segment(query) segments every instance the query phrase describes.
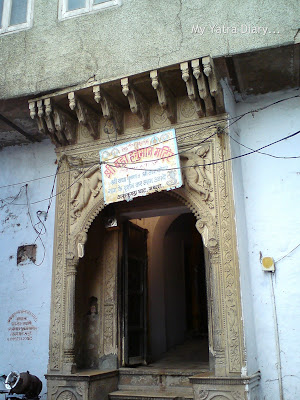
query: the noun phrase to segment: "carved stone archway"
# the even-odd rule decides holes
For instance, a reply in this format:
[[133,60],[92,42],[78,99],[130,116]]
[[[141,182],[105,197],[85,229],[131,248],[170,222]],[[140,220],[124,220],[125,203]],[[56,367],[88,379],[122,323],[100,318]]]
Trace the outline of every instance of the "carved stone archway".
[[[168,192],[168,195],[175,197],[192,211],[196,218],[196,226],[209,253],[209,293],[210,303],[209,310],[211,323],[210,330],[210,352],[214,358],[214,370],[211,377],[203,381],[198,376],[198,381],[194,381],[195,397],[200,398],[197,393],[202,391],[202,386],[209,393],[216,383],[223,379],[222,383],[231,397],[235,399],[245,398],[245,390],[251,386],[252,378],[247,381],[241,375],[246,363],[239,277],[239,271],[231,173],[231,163],[225,160],[230,159],[229,140],[225,133],[227,115],[207,118],[201,120],[189,119],[185,116],[186,110],[183,106],[179,110],[179,121],[175,126],[184,182],[184,187]],[[74,349],[75,345],[74,322],[76,270],[79,258],[83,256],[88,229],[95,218],[104,208],[102,184],[98,165],[99,150],[108,146],[102,140],[57,149],[61,172],[58,176],[54,254],[50,340],[48,380],[49,391],[55,391],[58,384],[57,377],[63,375],[65,380],[73,379],[76,370]],[[132,138],[132,134],[121,138],[125,141]],[[109,314],[117,311],[107,308]],[[213,388],[211,394],[206,398],[213,398]],[[108,243],[107,248],[114,245]],[[111,340],[116,344],[118,340]]]
[[[184,186],[169,193],[188,206],[197,219],[196,227],[201,234],[205,245],[209,251],[211,268],[210,285],[212,304],[212,336],[211,351],[215,358],[215,375],[220,376],[239,375],[245,364],[243,342],[243,328],[241,318],[241,309],[238,265],[230,164],[221,162],[229,157],[227,139],[224,134],[220,138],[213,123],[207,128],[189,134],[189,127],[181,126],[181,134],[177,137],[184,178]],[[88,153],[85,147],[78,145],[73,149],[67,148],[60,155],[61,166],[58,181],[58,192],[56,216],[56,225],[52,301],[52,314],[49,370],[70,373],[74,370],[74,302],[76,267],[79,258],[83,253],[88,230],[93,220],[104,207],[101,178],[97,164],[99,144],[90,146]],[[221,118],[215,118],[213,122],[218,123],[218,130],[224,123]],[[213,136],[200,145],[201,138],[205,138]]]

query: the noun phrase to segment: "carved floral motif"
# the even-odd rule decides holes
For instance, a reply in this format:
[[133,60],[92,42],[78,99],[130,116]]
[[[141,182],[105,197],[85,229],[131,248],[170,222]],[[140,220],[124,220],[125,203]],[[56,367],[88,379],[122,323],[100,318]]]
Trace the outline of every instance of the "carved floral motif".
[[195,117],[196,114],[195,109],[192,102],[188,99],[190,98],[184,98],[181,103],[180,109],[181,113],[181,114],[184,118],[185,119],[189,119],[193,117]]
[[77,399],[74,393],[68,390],[65,390],[61,392],[58,396],[56,400],[77,400]]
[[209,392],[206,390],[201,390],[199,386],[198,386],[194,389],[195,393],[195,396],[196,400],[206,400],[208,398]]
[[245,399],[244,395],[237,391],[236,391],[232,393],[233,399],[236,400],[245,400]]
[[167,114],[165,110],[158,105],[155,105],[153,108],[153,115],[152,120],[155,125],[160,125],[164,124],[167,120]]

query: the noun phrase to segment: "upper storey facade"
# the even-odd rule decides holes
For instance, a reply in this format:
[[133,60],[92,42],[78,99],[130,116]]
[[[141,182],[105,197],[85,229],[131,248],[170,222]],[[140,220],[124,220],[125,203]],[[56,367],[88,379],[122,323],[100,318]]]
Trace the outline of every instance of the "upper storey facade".
[[262,2],[221,0],[214,4],[203,0],[176,1],[122,0],[0,0],[1,27],[0,32],[0,99],[35,95],[61,88],[85,84],[89,81],[103,83],[208,55],[214,58],[234,55],[256,50],[295,44],[299,39],[300,10],[297,0],[292,0],[288,3],[284,0]]

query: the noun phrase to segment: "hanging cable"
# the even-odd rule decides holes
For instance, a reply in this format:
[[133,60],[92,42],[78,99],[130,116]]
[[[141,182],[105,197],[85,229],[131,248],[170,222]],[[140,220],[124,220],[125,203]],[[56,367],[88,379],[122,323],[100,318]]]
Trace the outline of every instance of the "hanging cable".
[[[44,261],[46,254],[46,249],[43,241],[40,235],[44,235],[46,233],[46,229],[44,224],[40,218],[40,216],[37,212],[37,216],[39,220],[39,222],[35,224],[33,222],[30,210],[30,205],[28,193],[28,185],[26,185],[26,192],[27,208],[27,212],[33,229],[37,235],[36,240],[35,238],[34,244],[39,239],[41,243],[43,248],[43,257],[41,262],[39,263],[34,262],[35,266],[40,266]],[[40,231],[38,228],[41,225]]]
[[[223,163],[230,161],[250,155],[258,152],[263,149],[271,146],[280,142],[291,138],[299,134],[300,130],[296,132],[285,137],[268,144],[261,147],[255,150],[253,150],[247,153],[232,157],[229,158],[225,160],[217,161],[209,163],[201,164],[195,164],[192,168],[199,166],[199,167],[203,167],[211,165],[215,165]],[[108,165],[112,166],[116,168],[121,168],[145,171],[158,171],[161,169],[149,169],[129,167],[124,164],[120,165],[116,165],[111,163],[103,162],[99,163],[101,164]],[[164,168],[164,171],[182,169],[186,168],[190,168],[192,167],[180,166],[182,167]]]
[[[231,117],[227,117],[223,119],[219,119],[218,122],[214,123],[215,126],[219,124],[223,121],[229,121],[234,120],[233,124],[247,115],[256,113],[264,110],[270,107],[286,101],[300,97],[300,95],[295,95],[290,97],[276,101],[265,106],[252,110],[248,111],[237,116]],[[14,186],[21,185],[42,179],[46,179],[55,176],[55,174],[50,174],[45,176],[32,179],[21,182],[5,185],[0,186],[0,189],[9,187]],[[194,124],[189,125],[185,125],[185,129],[191,126],[196,126],[208,124],[210,122],[204,121],[202,122],[198,122]],[[132,135],[125,138],[127,140],[132,139],[136,139],[136,135]],[[102,141],[102,144],[111,144],[111,140],[110,137],[108,141]],[[188,133],[182,134],[182,136],[195,132],[196,131],[189,131]],[[122,138],[115,141],[122,143],[124,139]],[[65,171],[61,173],[68,172],[69,171]],[[72,171],[73,169],[68,170]]]
[[281,260],[285,258],[289,255],[300,246],[300,242],[298,245],[293,248],[293,249],[283,256],[277,260],[276,259],[275,263],[279,263]]
[[[300,158],[300,156],[278,156],[263,152],[257,151],[257,153],[263,155],[278,159],[295,159]],[[234,138],[228,133],[228,136],[236,143],[249,150],[254,151],[252,148],[245,145],[241,143]]]

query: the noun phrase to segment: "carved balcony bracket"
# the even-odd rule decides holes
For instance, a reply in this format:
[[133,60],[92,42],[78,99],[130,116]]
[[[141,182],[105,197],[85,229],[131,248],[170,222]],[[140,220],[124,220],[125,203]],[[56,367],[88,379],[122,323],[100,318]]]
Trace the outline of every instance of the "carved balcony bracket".
[[205,113],[203,101],[200,99],[199,95],[193,75],[192,75],[190,70],[189,63],[188,62],[184,62],[180,64],[180,68],[182,72],[182,78],[186,85],[188,97],[193,102],[195,109],[195,110],[199,117],[201,117],[205,116]]
[[144,129],[148,129],[150,126],[150,108],[148,102],[144,98],[129,82],[128,78],[121,79],[122,92],[128,99],[130,107],[132,113],[137,115],[141,122]]
[[213,61],[213,59],[209,56],[202,58],[202,62],[203,70],[204,74],[207,76],[209,85],[209,89],[212,96],[214,97],[216,105],[216,112],[218,113],[222,113],[225,111],[224,104],[223,93],[222,88],[217,78],[217,76]]
[[99,139],[99,128],[98,130],[99,117],[97,113],[73,92],[69,92],[68,95],[69,105],[71,110],[75,111],[77,116],[78,122],[87,128],[90,134],[93,139]]
[[202,66],[199,59],[196,59],[191,61],[191,65],[193,73],[194,76],[197,82],[198,90],[200,98],[204,101],[205,107],[205,112],[206,116],[211,116],[216,114],[216,113],[213,101],[209,90],[207,78],[203,72]]
[[[38,127],[38,131],[42,133],[42,134],[46,134],[48,133],[46,124],[43,118],[44,113],[42,104],[38,102],[32,101],[33,102],[29,102],[30,117],[33,119],[36,119]],[[39,103],[39,110],[38,108],[37,103]]]
[[157,70],[150,71],[150,75],[152,86],[156,91],[158,99],[159,104],[166,113],[169,120],[172,124],[176,123],[177,119],[176,110],[176,104],[175,99],[172,93],[162,78],[159,74]]
[[77,139],[76,132],[76,123],[74,119],[64,111],[56,105],[53,104],[51,99],[47,97],[47,99],[35,101],[30,101],[29,104],[30,115],[32,119],[36,119],[38,127],[39,132],[48,135],[53,143],[57,146],[65,146],[71,144],[75,144]]
[[97,103],[100,104],[103,116],[107,120],[111,120],[118,134],[123,134],[124,130],[123,121],[123,111],[112,99],[100,86],[101,85],[97,85],[93,87],[94,98]]

